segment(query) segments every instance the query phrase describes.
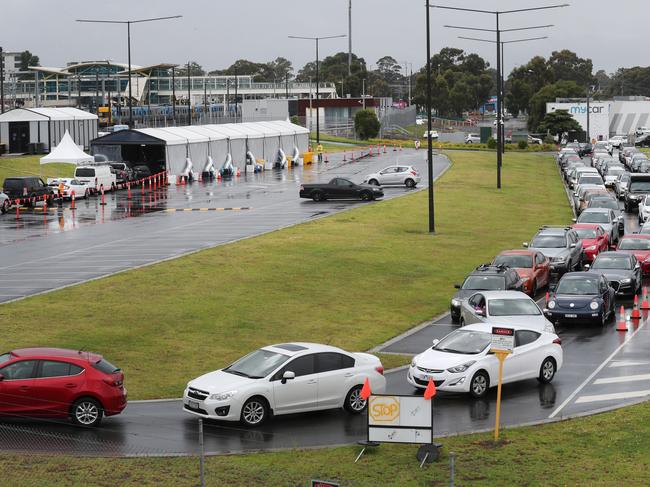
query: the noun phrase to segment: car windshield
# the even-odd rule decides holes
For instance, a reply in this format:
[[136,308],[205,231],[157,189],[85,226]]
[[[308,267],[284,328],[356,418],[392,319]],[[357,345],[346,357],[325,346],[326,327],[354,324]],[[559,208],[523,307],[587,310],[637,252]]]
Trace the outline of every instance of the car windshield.
[[608,214],[603,212],[588,212],[584,211],[580,216],[577,221],[579,223],[608,223],[610,222]]
[[625,169],[617,166],[616,167],[612,167],[608,168],[607,176],[617,176],[622,173],[625,172]]
[[650,239],[629,238],[625,238],[620,240],[619,247],[620,250],[650,250]]
[[630,192],[650,192],[650,180],[645,180],[643,181],[631,181],[629,185],[629,188]]
[[10,360],[11,358],[11,354],[9,353],[5,353],[0,355],[0,364],[2,364]]
[[243,357],[222,370],[235,375],[252,378],[263,378],[269,374],[289,359],[289,356],[275,352],[263,349],[259,349]]
[[582,176],[584,177],[580,177],[579,184],[602,184],[602,180],[603,179],[598,176]]
[[616,269],[629,270],[632,268],[631,264],[630,259],[626,256],[599,255],[593,262],[592,269],[599,270]]
[[505,290],[505,278],[501,276],[483,276],[477,275],[475,276],[469,276],[465,281],[462,287],[465,290]]
[[540,311],[536,304],[531,299],[490,299],[488,302],[488,311],[490,316],[513,316],[536,315],[541,315]]
[[491,342],[491,334],[487,332],[468,330],[458,330],[451,333],[441,340],[438,344],[433,347],[434,350],[452,353],[465,354],[477,354],[482,352],[485,348],[489,346]]
[[494,263],[496,265],[504,265],[515,268],[532,268],[532,256],[523,254],[515,254],[511,255],[500,255],[495,258]]
[[537,248],[564,248],[566,245],[566,240],[564,236],[558,235],[540,235],[535,238],[532,243],[532,247]]
[[619,209],[617,201],[610,199],[596,199],[591,202],[589,206],[591,207],[600,208],[604,208],[617,210]]
[[587,239],[596,238],[597,234],[596,233],[596,229],[592,228],[576,228],[575,231],[579,238],[583,239]]
[[556,294],[585,295],[589,295],[598,294],[598,288],[599,278],[597,277],[589,278],[591,277],[584,277],[574,278],[569,278],[561,279],[556,290]]

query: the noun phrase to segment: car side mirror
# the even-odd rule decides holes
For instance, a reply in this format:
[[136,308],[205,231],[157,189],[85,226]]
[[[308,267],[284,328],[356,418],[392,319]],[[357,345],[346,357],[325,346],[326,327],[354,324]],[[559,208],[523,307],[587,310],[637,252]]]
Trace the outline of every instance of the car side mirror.
[[485,317],[485,312],[484,310],[479,308],[475,308],[474,310],[476,315]]
[[286,370],[288,371],[285,371],[282,377],[281,382],[282,384],[286,384],[287,381],[295,379],[295,373],[292,371]]
[[576,220],[578,219],[574,218],[571,220],[575,223],[578,221]]
[[584,264],[583,266],[586,271],[588,271],[589,270],[591,266],[588,264]]
[[461,285],[459,284],[454,284],[454,288],[457,289],[461,289]]
[[438,339],[434,339],[432,342],[432,343],[434,347],[438,345],[440,342],[440,340]]

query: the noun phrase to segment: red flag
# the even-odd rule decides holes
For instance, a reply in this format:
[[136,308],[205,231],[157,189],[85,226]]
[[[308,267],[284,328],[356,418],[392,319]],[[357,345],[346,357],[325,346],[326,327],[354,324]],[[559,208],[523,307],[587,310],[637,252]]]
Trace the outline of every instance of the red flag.
[[371,394],[371,390],[368,378],[366,378],[363,387],[362,387],[360,395],[363,400],[367,400],[370,396]]
[[435,384],[431,378],[430,378],[427,386],[425,390],[424,395],[425,400],[429,400],[430,399],[436,395],[436,389]]

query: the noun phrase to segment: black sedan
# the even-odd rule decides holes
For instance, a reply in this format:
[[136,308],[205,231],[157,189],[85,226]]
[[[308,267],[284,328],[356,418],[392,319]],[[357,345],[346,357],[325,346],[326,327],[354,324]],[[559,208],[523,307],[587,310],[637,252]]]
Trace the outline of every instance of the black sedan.
[[628,295],[633,296],[640,291],[642,280],[641,266],[633,253],[611,251],[609,252],[601,252],[591,265],[590,272],[601,274],[609,281],[609,285],[613,288],[617,295]]
[[383,190],[379,187],[363,184],[357,184],[347,179],[337,177],[324,184],[303,184],[300,188],[300,197],[312,199],[315,201],[320,201],[328,199],[360,199],[364,201],[370,201],[384,196]]
[[615,314],[615,292],[603,275],[595,272],[573,272],[564,275],[560,280],[555,290],[548,301],[547,307],[544,311],[548,319],[556,324],[579,323],[596,323],[604,326],[608,319]]

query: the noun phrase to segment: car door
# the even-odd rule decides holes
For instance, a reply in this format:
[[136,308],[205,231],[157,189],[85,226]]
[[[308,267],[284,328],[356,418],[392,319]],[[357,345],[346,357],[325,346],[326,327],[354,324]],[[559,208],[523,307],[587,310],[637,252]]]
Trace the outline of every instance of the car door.
[[31,413],[35,409],[33,390],[32,388],[38,361],[34,360],[20,360],[7,365],[0,369],[0,374],[3,378],[0,382],[0,411],[4,414],[13,414],[18,415]]
[[53,415],[58,416],[66,414],[79,392],[83,390],[85,379],[85,373],[83,368],[67,362],[50,360],[40,360],[36,376],[33,383],[33,389],[36,399],[36,406],[42,415]]
[[334,199],[339,198],[340,188],[339,184],[340,178],[335,178],[327,184],[322,186],[322,189],[326,197],[330,199]]
[[[295,358],[288,363],[274,375],[272,380],[275,405],[274,410],[276,414],[284,414],[296,412],[313,410],[317,408],[318,388],[318,379],[315,370],[315,354],[309,354]],[[282,376],[285,371],[291,371],[295,373],[295,378],[282,383]]]
[[395,182],[395,173],[396,167],[390,167],[386,168],[380,172],[380,184],[384,185],[388,185],[396,183]]
[[601,297],[603,301],[603,312],[608,313],[612,306],[612,302],[609,290],[609,286],[608,282],[604,276],[601,276],[599,283],[599,290]]
[[536,253],[535,258],[536,272],[537,286],[538,290],[544,286],[548,285],[549,281],[550,267],[550,262],[544,255],[540,253]]
[[318,409],[324,409],[340,407],[344,400],[347,393],[352,385],[350,382],[355,375],[354,368],[355,360],[350,356],[334,352],[324,352],[316,354],[316,370],[318,382],[318,396],[317,403]]
[[[480,293],[476,293],[467,300],[462,302],[462,316],[465,324],[470,324],[485,321],[486,305],[486,301],[484,295]],[[476,312],[479,311],[482,315]]]
[[536,331],[528,330],[515,330],[515,346],[513,351],[504,363],[503,381],[504,383],[537,377],[543,360],[542,353],[539,348],[538,338],[542,335]]

